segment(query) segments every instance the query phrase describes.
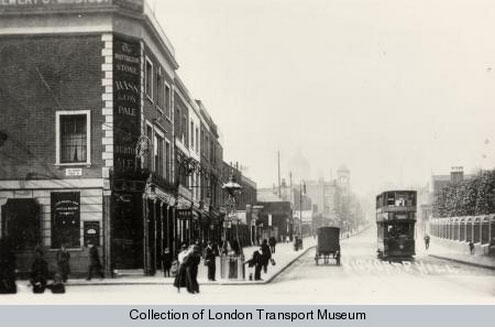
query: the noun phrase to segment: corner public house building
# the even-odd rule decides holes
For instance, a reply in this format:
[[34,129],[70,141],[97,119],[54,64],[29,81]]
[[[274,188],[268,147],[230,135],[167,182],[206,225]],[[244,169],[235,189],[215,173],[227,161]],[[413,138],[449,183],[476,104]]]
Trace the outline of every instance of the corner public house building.
[[124,269],[144,269],[145,274],[153,274],[161,265],[161,254],[166,246],[176,253],[178,239],[190,226],[191,216],[178,224],[180,213],[197,205],[187,190],[185,199],[180,193],[184,188],[179,183],[179,171],[176,167],[176,128],[174,124],[177,64],[173,48],[148,7],[138,0],[54,0],[50,1],[0,0],[0,188],[1,236],[13,240],[19,272],[28,272],[33,249],[40,246],[45,249],[48,260],[54,259],[55,251],[63,245],[71,251],[71,268],[74,273],[87,271],[88,260],[87,244],[97,244],[107,273]]

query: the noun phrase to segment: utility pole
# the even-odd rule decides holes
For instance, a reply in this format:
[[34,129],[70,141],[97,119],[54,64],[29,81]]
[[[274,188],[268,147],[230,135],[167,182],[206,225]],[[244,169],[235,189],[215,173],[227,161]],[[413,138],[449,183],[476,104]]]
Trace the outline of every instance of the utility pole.
[[294,202],[293,191],[292,177],[292,173],[290,170],[289,176],[289,180],[290,190],[289,194],[290,200],[290,202]]
[[281,197],[281,183],[280,166],[280,151],[278,151],[278,195],[280,199]]
[[300,212],[299,229],[299,235],[301,238],[301,233],[302,217],[302,206],[303,202],[302,198],[303,194],[303,182],[301,182],[300,189]]

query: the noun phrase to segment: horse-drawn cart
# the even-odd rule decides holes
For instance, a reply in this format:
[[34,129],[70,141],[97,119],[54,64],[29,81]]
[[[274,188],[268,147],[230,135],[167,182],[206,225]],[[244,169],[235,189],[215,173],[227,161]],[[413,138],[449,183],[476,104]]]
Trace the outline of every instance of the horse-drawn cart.
[[315,258],[316,265],[319,265],[319,260],[322,259],[324,264],[328,264],[330,258],[335,259],[336,265],[340,265],[340,259],[341,255],[340,248],[340,229],[336,227],[321,227],[317,229],[317,242]]

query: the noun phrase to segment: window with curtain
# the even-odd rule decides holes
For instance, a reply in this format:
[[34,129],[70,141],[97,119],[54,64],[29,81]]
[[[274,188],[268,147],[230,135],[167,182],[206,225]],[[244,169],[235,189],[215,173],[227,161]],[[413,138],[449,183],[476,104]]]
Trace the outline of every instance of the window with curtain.
[[88,158],[87,131],[87,115],[60,115],[60,159],[61,163],[86,163]]

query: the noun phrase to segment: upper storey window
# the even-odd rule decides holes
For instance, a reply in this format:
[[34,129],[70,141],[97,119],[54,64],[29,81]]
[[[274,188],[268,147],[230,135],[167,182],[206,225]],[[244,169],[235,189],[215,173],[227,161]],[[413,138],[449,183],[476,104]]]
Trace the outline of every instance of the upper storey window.
[[56,133],[57,144],[56,153],[56,164],[90,164],[90,111],[61,111],[61,112],[57,112],[56,121],[57,126]]

